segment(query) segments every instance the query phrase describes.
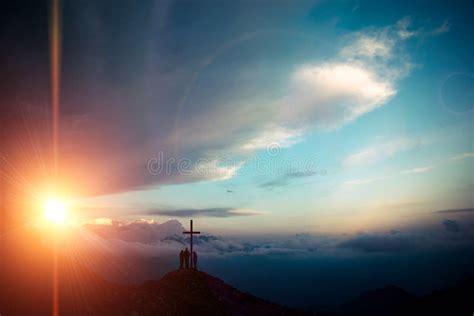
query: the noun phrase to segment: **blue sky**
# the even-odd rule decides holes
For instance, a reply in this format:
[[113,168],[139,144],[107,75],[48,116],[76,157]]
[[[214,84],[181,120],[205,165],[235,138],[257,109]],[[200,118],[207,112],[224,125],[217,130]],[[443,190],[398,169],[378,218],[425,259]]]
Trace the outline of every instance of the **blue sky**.
[[[65,5],[65,48],[64,105],[71,108],[69,125],[92,127],[84,134],[85,146],[91,150],[92,171],[98,169],[99,195],[80,199],[85,219],[104,217],[125,220],[143,218],[163,220],[179,216],[181,210],[200,218],[200,227],[223,233],[291,232],[296,231],[333,233],[383,229],[427,220],[421,214],[435,210],[472,207],[473,152],[472,141],[473,103],[472,94],[473,76],[471,23],[467,4],[407,2],[384,4],[377,1],[337,1],[253,4],[247,2],[151,3],[127,9],[126,5],[114,7],[90,3],[73,12],[74,3]],[[80,68],[83,82],[77,85],[84,94],[73,94],[74,75],[66,70]],[[80,38],[82,50],[74,53],[73,38]],[[96,126],[105,131],[94,140]],[[84,23],[82,15],[92,13],[91,18]],[[102,185],[103,177],[113,180]],[[89,103],[88,107],[79,107],[80,102]],[[121,30],[120,39],[113,36]]]

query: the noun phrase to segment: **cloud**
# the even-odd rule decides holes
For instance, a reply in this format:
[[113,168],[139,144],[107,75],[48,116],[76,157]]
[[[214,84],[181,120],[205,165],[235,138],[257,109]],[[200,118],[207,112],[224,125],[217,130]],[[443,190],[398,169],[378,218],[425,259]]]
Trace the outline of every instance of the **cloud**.
[[458,222],[453,220],[447,219],[442,222],[442,224],[447,232],[458,233],[461,231],[461,228]]
[[389,37],[386,33],[382,31],[375,34],[363,34],[358,35],[357,39],[351,44],[345,47],[341,51],[341,55],[347,57],[352,58],[356,57],[373,58],[382,58],[387,59],[392,57],[393,51],[393,47],[396,41],[395,39]]
[[[276,101],[277,107],[277,113],[269,113],[271,119],[264,125],[265,129],[254,138],[244,144],[241,148],[248,149],[266,148],[270,143],[278,143],[282,147],[287,147],[301,141],[304,135],[312,130],[323,131],[328,131],[336,129],[381,106],[389,101],[396,93],[395,82],[404,76],[408,71],[400,71],[409,68],[409,63],[403,58],[394,58],[394,45],[396,41],[386,31],[373,34],[356,33],[341,49],[337,57],[320,62],[309,63],[298,66],[289,77],[288,92],[284,97]],[[392,64],[397,64],[396,69]]]
[[421,144],[419,140],[412,139],[408,138],[400,138],[373,145],[360,151],[350,155],[344,159],[343,166],[348,167],[353,167],[357,166],[374,164],[380,161],[391,157],[395,155],[400,152],[412,150],[420,146]]
[[189,209],[167,210],[155,210],[147,212],[147,215],[157,215],[177,217],[216,217],[221,218],[230,217],[249,216],[264,215],[265,212],[254,210],[245,209],[229,208],[208,208],[206,209]]
[[89,222],[84,225],[84,228],[97,234],[98,235],[107,239],[116,239],[129,242],[154,243],[166,237],[178,234],[182,234],[184,228],[180,222],[176,220],[172,220],[161,223],[151,220],[139,220],[127,223],[118,221],[112,221],[111,225],[105,225],[102,223]]
[[441,35],[446,33],[450,31],[451,26],[449,22],[449,20],[445,20],[441,25],[433,29],[428,31],[425,33],[422,34],[427,37],[432,37]]
[[408,56],[403,49],[403,41],[409,38],[409,19],[403,19],[395,25],[352,33],[344,37],[343,44],[333,58],[313,63],[304,64],[298,67],[290,77],[289,92],[279,103],[280,110],[278,116],[279,124],[287,128],[302,128],[306,131],[316,130],[325,131],[336,129],[385,104],[396,95],[396,83],[410,72],[413,67]]
[[350,180],[343,182],[343,185],[350,186],[360,185],[369,184],[374,182],[384,180],[388,178],[386,177],[376,177],[378,178],[374,178],[358,179]]
[[433,212],[436,213],[460,213],[458,214],[466,213],[470,213],[474,212],[474,208],[465,208],[463,209],[454,209],[440,210]]
[[261,183],[260,186],[266,188],[271,188],[284,186],[289,184],[292,180],[310,177],[317,175],[317,172],[312,170],[308,170],[304,171],[301,171],[291,172],[276,178],[272,180]]
[[198,164],[194,167],[190,175],[195,175],[202,179],[202,178],[206,178],[210,180],[224,180],[232,178],[241,167],[243,166],[244,162],[242,161],[233,164],[227,165],[221,165],[219,160],[205,161],[204,163]]
[[[466,229],[462,230],[462,225],[472,227],[472,221],[463,222],[450,220],[444,220],[440,226],[438,222],[429,227],[424,226],[405,231],[398,229],[391,229],[386,232],[379,232],[349,233],[341,235],[327,235],[305,234],[286,235],[266,237],[244,237],[216,236],[209,234],[203,234],[196,236],[194,240],[197,251],[205,256],[277,255],[296,256],[332,256],[367,255],[385,253],[406,253],[425,250],[447,248],[460,245],[472,245],[474,238],[472,230]],[[124,254],[128,253],[149,256],[165,255],[174,257],[179,249],[188,244],[188,237],[183,234],[184,228],[178,220],[172,220],[160,223],[154,220],[141,220],[130,222],[124,222],[112,220],[112,224],[97,223],[91,222],[83,225],[84,234],[78,234],[94,241],[94,245],[90,246],[104,245],[109,251]]]
[[453,156],[444,161],[441,162],[436,165],[430,166],[418,167],[410,169],[407,169],[400,172],[402,174],[411,174],[422,173],[427,172],[432,170],[436,167],[443,164],[455,161],[458,161],[467,159],[472,158],[474,157],[474,153],[473,153],[467,152],[469,153],[458,154],[460,155]]
[[405,174],[421,173],[426,172],[431,170],[435,167],[431,166],[427,166],[425,167],[421,167],[415,168],[404,170],[400,173]]
[[[123,254],[126,253],[150,256],[165,255],[170,255],[174,256],[179,249],[188,244],[188,237],[183,234],[184,228],[177,220],[172,220],[161,223],[153,220],[141,220],[130,222],[123,222],[113,220],[112,224],[92,221],[82,226],[86,231],[95,235],[84,234],[88,239],[96,241],[88,246],[105,245],[109,251]],[[313,254],[317,251],[323,249],[328,243],[327,239],[307,234],[297,234],[293,236],[272,238],[268,240],[250,240],[231,237],[224,237],[202,234],[194,238],[195,246],[198,252],[204,256],[239,255],[267,255],[271,254],[302,255]],[[236,213],[245,213],[250,212],[245,210],[235,210]]]
[[398,29],[397,33],[399,37],[403,40],[405,40],[416,36],[420,33],[416,30],[410,30],[409,28],[411,27],[412,21],[411,17],[408,16],[398,21],[396,25]]
[[445,20],[438,26],[434,28],[426,30],[425,28],[414,29],[412,25],[414,20],[409,16],[407,16],[402,19],[398,21],[396,25],[397,31],[398,36],[403,40],[407,40],[411,38],[422,38],[433,37],[441,35],[446,33],[450,31],[451,26],[448,19]]
[[388,234],[371,234],[365,233],[344,241],[339,244],[340,248],[366,253],[403,252],[413,250],[419,241],[417,237],[409,234],[403,234],[398,232],[395,234],[392,233]]
[[350,122],[362,115],[375,109],[388,101],[395,93],[395,89],[390,81],[382,79],[373,71],[365,65],[348,62],[327,62],[329,63],[303,65],[296,70],[291,79],[291,93],[281,101],[281,108],[280,119],[282,123],[290,127],[305,126],[322,130],[332,130]]
[[309,177],[313,176],[317,174],[317,172],[312,170],[309,170],[305,171],[299,171],[293,172],[286,174],[287,177],[292,178],[300,178]]
[[284,177],[280,177],[280,178],[275,179],[264,182],[258,185],[260,186],[260,187],[272,189],[272,188],[284,186],[288,184],[288,179]]
[[275,144],[281,148],[289,147],[301,141],[303,132],[301,129],[291,129],[280,127],[269,126],[254,138],[251,139],[247,142],[242,145],[242,149],[247,150],[268,149],[271,144]]
[[461,154],[451,157],[450,159],[455,160],[462,160],[470,158],[474,158],[474,153],[472,152],[469,152]]
[[96,218],[91,220],[87,222],[87,224],[96,225],[113,225],[114,223],[114,221],[112,219],[104,217],[100,217],[102,218]]

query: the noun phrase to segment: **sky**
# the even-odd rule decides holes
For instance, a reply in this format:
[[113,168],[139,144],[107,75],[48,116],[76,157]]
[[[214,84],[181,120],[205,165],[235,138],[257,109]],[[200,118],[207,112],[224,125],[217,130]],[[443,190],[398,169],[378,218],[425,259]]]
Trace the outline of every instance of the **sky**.
[[376,1],[237,3],[219,2],[187,3],[158,1],[135,5],[124,3],[65,2],[63,6],[62,153],[65,174],[82,189],[87,188],[79,203],[85,218],[103,217],[122,220],[145,219],[197,218],[201,228],[222,233],[267,233],[314,232],[335,233],[382,229],[425,220],[423,214],[444,209],[472,208],[472,118],[472,37],[468,31],[472,26],[470,5],[443,3],[408,3],[385,5]]
[[[340,233],[383,230],[427,221],[426,213],[442,210],[472,208],[473,168],[473,118],[472,7],[467,3],[437,2],[405,2],[386,4],[375,1],[222,2],[216,1],[193,2],[147,1],[136,4],[125,1],[64,1],[62,5],[61,110],[59,162],[61,175],[54,180],[55,186],[65,188],[81,222],[102,218],[126,221],[142,219],[162,221],[177,218],[183,221],[194,216],[203,230],[225,234],[294,233]],[[49,90],[48,7],[31,4],[24,12],[37,12],[27,26],[18,26],[23,13],[13,10],[18,16],[16,27],[11,30],[12,52],[7,58],[20,79],[14,88],[25,92],[15,100],[28,129],[41,143],[48,123]],[[39,193],[52,176],[46,162],[50,150],[47,142],[27,165],[43,169],[32,186]],[[26,142],[18,132],[19,143]]]
[[[276,302],[296,306],[313,303],[339,303],[367,289],[394,283],[419,294],[474,274],[473,128],[474,88],[473,6],[467,1],[263,1],[70,1],[61,1],[60,125],[57,170],[52,163],[51,93],[49,8],[47,2],[27,1],[2,5],[2,49],[0,59],[5,83],[0,86],[0,216],[0,230],[6,217],[24,225],[41,215],[43,199],[51,196],[66,200],[74,226],[62,241],[66,253],[117,281],[138,282],[155,277],[175,267],[177,251],[188,244],[182,233],[191,217],[202,234],[195,240],[202,266],[207,271],[242,289]],[[119,260],[122,256],[139,262],[132,266]],[[296,289],[305,289],[304,294],[294,297]],[[114,276],[112,265],[121,268]],[[332,291],[324,285],[332,281]]]

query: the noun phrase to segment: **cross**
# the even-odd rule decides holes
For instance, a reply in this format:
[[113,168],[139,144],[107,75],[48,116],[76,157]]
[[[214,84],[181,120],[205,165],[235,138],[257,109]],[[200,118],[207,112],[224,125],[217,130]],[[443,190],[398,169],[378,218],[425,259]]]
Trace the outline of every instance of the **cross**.
[[[189,234],[190,236],[190,246],[191,258],[193,258],[193,235],[196,234],[200,234],[200,232],[198,231],[193,231],[193,220],[190,220],[190,230],[188,231],[184,231],[183,234]],[[192,262],[193,262],[191,259],[191,267],[193,266]]]

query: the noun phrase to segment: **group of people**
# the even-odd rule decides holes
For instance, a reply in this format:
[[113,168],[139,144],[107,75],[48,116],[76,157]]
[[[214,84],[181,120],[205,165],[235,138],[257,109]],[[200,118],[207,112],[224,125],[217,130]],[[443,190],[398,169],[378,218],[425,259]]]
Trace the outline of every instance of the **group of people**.
[[194,250],[191,255],[191,253],[188,249],[187,246],[185,249],[180,251],[179,255],[180,265],[180,269],[192,269],[197,270],[197,265],[198,257],[196,252]]

